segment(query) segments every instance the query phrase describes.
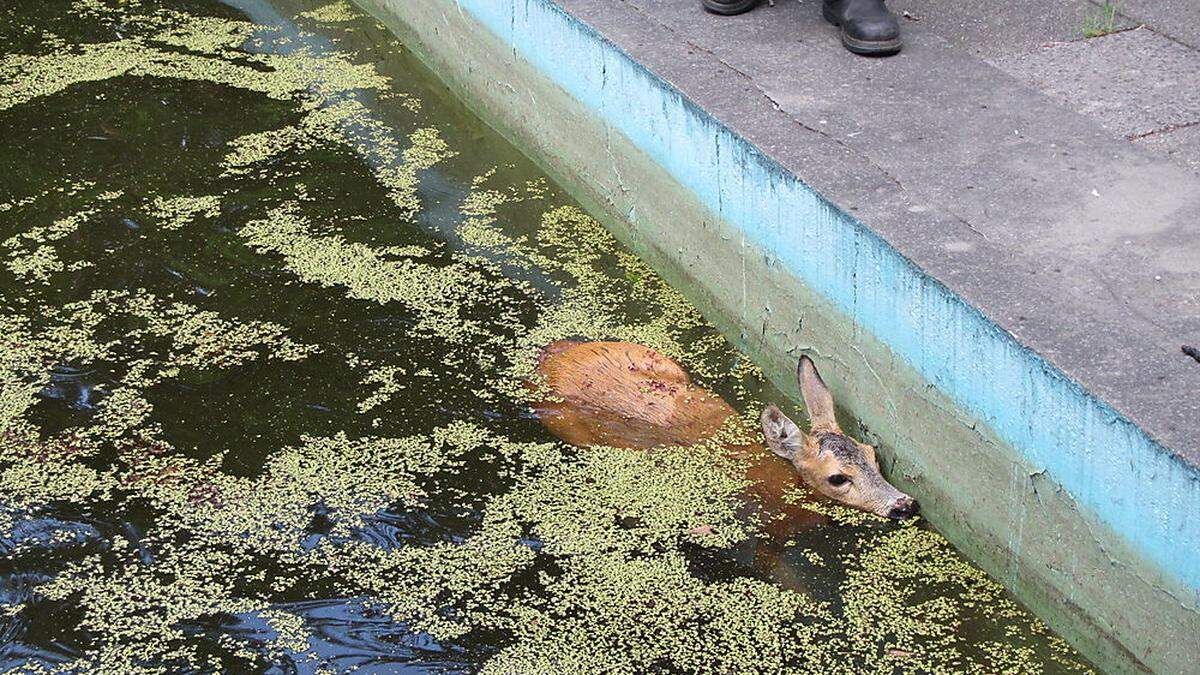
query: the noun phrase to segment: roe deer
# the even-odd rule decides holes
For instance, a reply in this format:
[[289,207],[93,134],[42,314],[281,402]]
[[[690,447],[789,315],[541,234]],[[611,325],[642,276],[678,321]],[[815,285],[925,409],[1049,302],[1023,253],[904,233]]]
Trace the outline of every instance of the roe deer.
[[[692,445],[713,436],[736,411],[722,398],[693,384],[685,371],[676,362],[646,346],[621,342],[583,342],[562,340],[545,347],[536,370],[550,395],[533,409],[545,427],[564,442],[579,446],[601,445],[625,448]],[[792,530],[824,521],[824,517],[782,500],[796,473],[818,492],[840,503],[899,520],[916,514],[917,502],[890,485],[880,474],[874,449],[845,435],[835,420],[832,398],[811,360],[802,356],[798,370],[800,386],[812,423],[812,432],[804,433],[773,404],[763,412],[761,420],[768,447],[794,465],[794,473],[775,461],[753,461],[747,475],[764,509],[796,519],[787,529]],[[762,444],[754,443],[734,448],[752,458],[762,453]]]
[[761,417],[763,432],[768,445],[774,453],[790,461],[808,484],[820,493],[838,502],[889,518],[902,519],[915,515],[918,510],[917,502],[888,483],[881,474],[874,447],[857,441],[844,433],[835,418],[833,399],[814,364],[808,356],[802,356],[796,373],[811,423],[810,431],[805,433],[773,404],[765,409]]

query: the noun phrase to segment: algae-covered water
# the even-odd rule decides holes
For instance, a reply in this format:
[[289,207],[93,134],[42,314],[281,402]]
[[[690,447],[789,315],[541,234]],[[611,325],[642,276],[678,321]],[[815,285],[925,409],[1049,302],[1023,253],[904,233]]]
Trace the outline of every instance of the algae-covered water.
[[542,344],[578,336],[643,342],[679,360],[700,383],[724,395],[747,419],[733,432],[753,437],[753,420],[774,391],[685,299],[609,235],[521,155],[462,108],[379,26],[343,1],[278,12],[259,2],[112,0],[7,0],[0,9],[0,640],[0,669],[21,672],[398,672],[402,671],[573,672],[1064,672],[1088,669],[1071,649],[923,523],[893,524],[824,504],[827,521],[755,501],[744,464],[780,460],[732,455],[715,446],[649,450],[577,449],[555,441],[529,412],[526,379]]

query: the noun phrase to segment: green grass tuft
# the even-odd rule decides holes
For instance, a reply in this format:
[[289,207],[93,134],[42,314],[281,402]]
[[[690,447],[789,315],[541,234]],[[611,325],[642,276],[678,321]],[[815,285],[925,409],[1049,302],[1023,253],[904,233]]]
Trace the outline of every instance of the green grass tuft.
[[1106,0],[1101,5],[1095,8],[1093,12],[1084,18],[1082,29],[1083,36],[1087,38],[1100,37],[1117,31],[1117,3]]

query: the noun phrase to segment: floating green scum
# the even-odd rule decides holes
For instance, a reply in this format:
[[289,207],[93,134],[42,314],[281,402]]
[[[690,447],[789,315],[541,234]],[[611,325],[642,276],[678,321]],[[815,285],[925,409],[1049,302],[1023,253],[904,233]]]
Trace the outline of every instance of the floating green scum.
[[824,504],[831,524],[774,541],[765,526],[775,517],[749,498],[743,463],[717,443],[639,451],[569,447],[553,439],[528,412],[530,376],[542,345],[577,336],[644,343],[680,361],[704,386],[720,393],[746,417],[727,432],[748,441],[763,400],[779,396],[679,292],[623,247],[512,147],[453,100],[393,38],[347,3],[276,2],[276,25],[260,25],[218,1],[18,0],[0,7],[0,163],[0,602],[1,668],[11,672],[104,672],[255,671],[285,664],[301,672],[394,671],[404,666],[483,672],[1086,672],[1073,651],[924,524],[900,526]]

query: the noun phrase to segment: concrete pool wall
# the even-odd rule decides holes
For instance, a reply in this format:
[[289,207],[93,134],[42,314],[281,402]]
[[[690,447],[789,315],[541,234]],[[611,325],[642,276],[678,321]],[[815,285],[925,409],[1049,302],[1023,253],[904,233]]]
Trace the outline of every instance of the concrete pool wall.
[[[1067,376],[889,244],[568,11],[549,0],[355,0],[399,34],[471,106],[543,165],[596,215],[683,290],[781,386],[794,393],[791,371],[801,350],[814,356],[844,410],[859,419],[881,445],[886,468],[898,486],[919,496],[928,520],[1098,664],[1112,671],[1187,672],[1193,668],[1200,624],[1200,479],[1196,468]],[[813,157],[813,162],[838,161],[834,155]]]

